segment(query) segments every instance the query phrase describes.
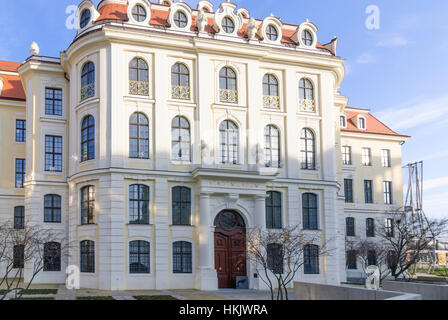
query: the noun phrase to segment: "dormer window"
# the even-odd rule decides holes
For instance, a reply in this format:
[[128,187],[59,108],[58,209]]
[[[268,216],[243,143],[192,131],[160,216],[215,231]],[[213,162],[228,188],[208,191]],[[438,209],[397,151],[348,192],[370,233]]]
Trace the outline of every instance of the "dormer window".
[[80,28],[83,28],[87,26],[90,21],[91,17],[91,13],[89,9],[86,9],[82,11],[80,22]]
[[363,117],[359,117],[358,120],[358,129],[362,130],[366,130],[366,119]]
[[340,127],[342,128],[346,128],[347,126],[346,118],[343,114],[341,117],[340,115]]
[[312,46],[314,40],[313,37],[312,33],[308,30],[304,30],[302,33],[302,42],[307,46]]
[[174,21],[177,27],[180,28],[184,28],[186,27],[188,23],[188,19],[187,17],[182,11],[178,10],[175,14],[174,17]]
[[231,34],[233,33],[235,29],[235,25],[233,21],[230,17],[225,17],[222,21],[222,27],[225,32],[229,34]]
[[137,5],[133,7],[132,11],[132,15],[135,21],[136,20],[138,22],[143,22],[146,18],[146,11],[143,6],[139,5]]
[[267,38],[271,41],[277,41],[278,37],[278,32],[277,30],[273,25],[269,25],[266,30],[266,34]]

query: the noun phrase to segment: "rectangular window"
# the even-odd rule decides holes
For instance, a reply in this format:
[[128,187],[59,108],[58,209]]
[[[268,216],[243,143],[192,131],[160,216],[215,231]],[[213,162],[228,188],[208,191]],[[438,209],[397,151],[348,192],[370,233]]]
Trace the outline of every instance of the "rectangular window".
[[362,148],[362,165],[365,166],[370,166],[372,165],[371,160],[371,149],[369,148]]
[[81,189],[81,224],[82,225],[94,224],[95,202],[95,190],[93,186],[86,186]]
[[375,237],[375,226],[374,219],[372,218],[367,218],[366,221],[366,236],[369,237]]
[[26,142],[26,121],[24,120],[16,120],[16,142]]
[[48,115],[53,115],[62,116],[62,90],[60,89],[50,88],[46,88],[45,91],[45,114]]
[[80,243],[80,272],[85,273],[95,273],[95,244],[94,242],[89,240],[85,240]]
[[315,245],[306,245],[304,248],[304,274],[319,274],[319,247]]
[[346,236],[351,237],[355,237],[355,218],[349,217],[347,217],[346,220]]
[[352,203],[354,202],[353,197],[353,180],[351,179],[344,179],[344,183],[345,201],[347,203]]
[[343,146],[342,149],[342,159],[343,165],[350,165],[352,164],[351,153],[351,147],[349,146]]
[[58,136],[45,136],[45,171],[54,172],[62,172],[62,137]]
[[382,150],[382,166],[386,168],[392,167],[391,166],[391,161],[390,150]]
[[387,218],[385,221],[385,227],[386,237],[391,238],[395,237],[394,236],[394,220],[390,218]]
[[16,159],[15,172],[15,187],[18,188],[23,188],[23,186],[25,178],[25,170],[26,168],[25,159]]
[[371,266],[376,266],[377,264],[377,256],[376,251],[373,250],[369,250],[367,254],[368,265]]
[[192,243],[183,241],[179,241],[174,243],[173,244],[173,274],[188,274],[192,273]]
[[392,182],[390,181],[384,181],[383,184],[384,202],[384,204],[389,205],[393,204],[392,193]]
[[359,129],[365,130],[366,128],[366,122],[365,118],[360,117],[358,118],[359,124]]
[[22,268],[24,268],[24,255],[25,257],[24,250],[25,249],[24,245],[15,245],[13,248],[13,268],[17,269]]
[[283,263],[284,259],[283,252],[283,246],[280,244],[268,244],[267,249],[267,266],[269,270],[270,270],[275,274],[283,274],[284,272],[284,268]]
[[373,202],[373,181],[371,180],[364,180],[364,185],[365,203],[368,204],[372,204]]
[[350,270],[356,270],[357,268],[357,260],[356,251],[352,250],[348,250],[346,254],[346,259],[347,269]]

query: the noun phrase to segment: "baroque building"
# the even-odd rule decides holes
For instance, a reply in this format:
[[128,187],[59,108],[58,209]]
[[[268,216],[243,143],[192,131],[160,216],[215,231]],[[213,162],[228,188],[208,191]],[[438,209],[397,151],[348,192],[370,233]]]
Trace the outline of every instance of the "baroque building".
[[[251,18],[249,11],[226,1],[216,11],[210,2],[201,0],[195,10],[182,2],[168,0],[152,3],[146,0],[103,0],[96,6],[89,0],[80,3],[77,15],[78,32],[71,45],[56,58],[40,56],[37,44],[31,45],[31,55],[24,63],[0,62],[0,117],[1,121],[0,220],[13,219],[19,228],[24,223],[51,228],[61,234],[61,241],[71,242],[69,258],[40,273],[34,283],[65,283],[67,265],[79,266],[81,287],[111,290],[142,289],[202,289],[234,288],[236,276],[248,277],[250,288],[263,288],[263,284],[246,258],[246,231],[256,227],[272,229],[299,225],[303,233],[321,240],[303,250],[305,263],[296,278],[302,281],[337,284],[355,276],[346,267],[345,237],[352,227],[361,235],[386,212],[402,205],[401,146],[408,138],[393,131],[370,114],[369,110],[347,107],[348,99],[338,92],[345,74],[344,60],[336,55],[337,38],[325,44],[318,41],[317,27],[307,20],[298,25],[287,24],[272,15],[262,20]],[[318,256],[319,247],[328,243],[332,256]]]

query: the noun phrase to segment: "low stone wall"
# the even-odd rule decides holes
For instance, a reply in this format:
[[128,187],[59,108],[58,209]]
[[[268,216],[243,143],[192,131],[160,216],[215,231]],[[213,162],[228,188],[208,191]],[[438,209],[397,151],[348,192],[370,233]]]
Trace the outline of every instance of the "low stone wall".
[[421,296],[418,294],[405,294],[402,292],[397,292],[381,290],[369,290],[364,288],[360,288],[345,286],[341,286],[318,284],[298,282],[294,282],[294,299],[297,300],[421,300]]
[[383,289],[388,290],[402,292],[417,294],[421,295],[422,300],[448,300],[448,285],[429,284],[417,283],[413,282],[393,281],[383,281]]

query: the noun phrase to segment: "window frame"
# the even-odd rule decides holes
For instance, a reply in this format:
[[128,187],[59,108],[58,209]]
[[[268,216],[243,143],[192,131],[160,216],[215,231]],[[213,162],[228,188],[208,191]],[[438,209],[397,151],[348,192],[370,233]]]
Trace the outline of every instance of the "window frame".
[[369,238],[374,238],[375,236],[375,219],[371,218],[366,218],[366,237]]
[[[151,274],[151,246],[149,241],[143,240],[133,240],[129,242],[129,274],[135,275],[138,274]],[[139,267],[133,267],[132,264],[137,263]],[[146,269],[142,267],[143,265]]]
[[[269,168],[281,168],[281,136],[280,131],[277,126],[270,124],[265,127],[264,132],[264,140],[265,162],[265,166]],[[275,140],[277,140],[277,146],[275,146]],[[276,157],[278,161],[274,161]]]
[[[62,270],[61,265],[61,244],[57,242],[48,242],[44,244],[44,252],[43,271],[46,272],[59,272]],[[53,253],[52,261],[51,262],[45,260],[48,259],[49,252]],[[55,248],[49,248],[49,246],[53,246]]]
[[[45,172],[63,172],[63,136],[45,135]],[[49,142],[50,146],[47,144]]]
[[14,207],[14,229],[19,230],[23,230],[25,227],[25,207],[23,206],[18,206]]
[[[179,115],[174,117],[171,123],[171,160],[181,162],[191,162],[192,160],[191,132],[191,126],[189,120],[183,116]],[[179,150],[176,157],[174,157],[175,144],[179,144]],[[188,139],[186,142],[182,139],[186,137],[181,133],[186,133],[188,130]],[[174,133],[178,129],[179,133],[178,139],[175,139]],[[188,150],[188,158],[184,158],[184,150]],[[182,120],[184,120],[187,125],[183,127]],[[177,120],[177,123],[174,122]]]
[[316,136],[312,129],[308,128],[304,128],[301,130],[300,141],[300,155],[301,153],[300,161],[302,170],[316,170]]
[[[231,66],[225,66],[220,69],[219,74],[218,80],[219,88],[219,100],[221,103],[238,104],[239,99],[238,98],[238,77],[236,72]],[[232,101],[232,95],[228,94],[232,92],[235,96]],[[221,94],[225,91],[225,95]]]
[[[129,159],[150,159],[150,130],[149,119],[144,113],[140,112],[134,112],[129,119]],[[132,141],[135,141],[137,150],[133,150]],[[141,138],[142,134],[141,130],[144,130],[143,133],[147,132],[147,137],[142,137]],[[138,132],[136,136],[131,133],[134,131]],[[140,151],[141,149],[145,149],[145,146],[147,150]]]
[[395,236],[394,219],[390,218],[386,218],[385,221],[385,234],[387,238],[394,238]]
[[356,219],[353,217],[346,217],[346,236],[349,237],[356,237]]
[[26,120],[20,119],[16,119],[16,127],[15,142],[23,143],[26,142]]
[[[96,199],[95,186],[91,185],[87,185],[80,189],[80,213],[81,211],[80,218],[80,225],[91,225],[95,224],[95,203]],[[86,200],[83,196],[87,195]]]
[[357,257],[356,250],[349,250],[347,251],[346,252],[346,266],[347,270],[356,270],[358,269],[357,264]]
[[314,86],[313,81],[308,78],[304,77],[299,80],[299,99],[302,100],[310,100],[314,101],[315,99],[315,90]]
[[87,61],[83,66],[81,70],[81,96],[80,98],[81,102],[95,96],[96,76],[96,69],[95,64],[91,61]]
[[[79,23],[80,29],[84,29],[90,22],[92,17],[91,10],[86,8],[82,11],[80,16]],[[87,14],[88,12],[88,16]]]
[[92,115],[86,115],[83,119],[81,125],[81,139],[80,137],[81,144],[81,148],[80,152],[81,156],[81,163],[96,159],[95,158],[96,149],[95,151],[96,130],[95,119]]
[[265,202],[265,220],[267,229],[283,229],[283,196],[281,192],[272,190],[265,192],[267,196]]
[[[147,12],[145,7],[138,3],[134,5],[131,11],[132,18],[137,22],[140,23],[144,22],[147,18],[148,13]],[[142,9],[144,13],[143,15],[139,9]],[[138,9],[136,12],[135,9]],[[143,17],[143,19],[140,18]]]
[[373,181],[371,180],[364,180],[364,200],[366,204],[372,204],[374,203],[373,194]]
[[[269,24],[266,28],[265,33],[268,40],[272,42],[276,42],[277,41],[279,37],[279,33],[277,29],[273,24]],[[274,32],[272,31],[273,29],[274,31]]]
[[[61,223],[62,221],[62,198],[60,195],[54,194],[48,194],[44,196],[44,223]],[[50,206],[47,206],[47,199],[51,199],[50,202]],[[47,212],[50,212],[49,216],[52,218],[48,219],[47,220],[48,214],[47,216]],[[59,206],[56,205],[59,203]]]
[[390,149],[383,149],[381,150],[382,156],[381,155],[382,161],[382,167],[385,168],[390,168],[392,167],[391,162],[391,153]]
[[[128,219],[130,225],[149,225],[151,220],[150,217],[151,209],[150,211],[151,199],[150,187],[145,184],[131,184],[128,189],[129,189],[128,195],[129,207],[129,212]],[[137,197],[133,196],[137,195]]]
[[83,273],[89,273],[94,274],[96,269],[95,260],[95,241],[89,240],[84,240],[80,242],[80,272]]
[[[181,62],[177,62],[172,65],[171,70],[171,98],[178,100],[190,100],[191,98],[190,70],[187,65]],[[182,92],[184,88],[185,92]],[[176,98],[176,92],[178,93]]]
[[[240,143],[240,138],[239,136],[240,132],[239,127],[233,120],[227,119],[221,122],[219,126],[219,136],[220,164],[225,165],[238,165],[240,160],[240,149],[239,151]],[[230,143],[231,139],[233,143]]]
[[[193,274],[193,247],[191,242],[185,241],[176,241],[172,243],[172,274]],[[176,245],[181,248],[177,248],[178,252],[176,252]]]
[[304,46],[308,47],[312,47],[314,42],[314,37],[313,32],[307,29],[304,29],[301,34],[301,40],[304,45]]
[[19,158],[15,158],[15,188],[18,189],[23,189],[24,187],[25,180],[26,176],[26,159]]
[[[342,146],[341,155],[342,153],[342,164],[345,165],[352,165],[352,147],[350,146]],[[348,149],[348,153],[347,151]]]
[[[227,16],[226,16],[222,19],[221,23],[221,27],[225,34],[233,34],[235,31],[236,25],[235,27],[235,22],[231,17]],[[232,23],[228,24],[229,20]]]
[[345,203],[354,203],[354,194],[353,183],[353,179],[349,178],[344,178],[344,191]]
[[[45,115],[60,116],[64,115],[63,114],[63,89],[59,88],[47,87],[45,87]],[[57,97],[59,97],[59,93],[57,95],[56,92],[61,92],[60,93],[60,99]],[[56,103],[60,102],[60,106]]]
[[[172,200],[171,198],[172,205],[172,226],[192,226],[192,192],[191,188],[184,186],[176,186],[172,188]],[[176,204],[180,208],[176,213]],[[176,192],[179,192],[179,197],[177,197]],[[184,191],[188,193],[185,196]],[[180,200],[174,200],[177,198]],[[178,212],[178,217],[176,216]],[[185,213],[183,210],[184,207]]]
[[362,166],[366,167],[370,167],[373,165],[372,162],[372,155],[371,148],[367,148],[365,147],[363,148],[362,149],[362,154],[361,152],[362,160]]
[[384,204],[387,205],[393,205],[393,186],[392,181],[383,181],[383,196]]
[[176,27],[180,29],[184,29],[187,28],[189,19],[188,20],[188,16],[183,10],[179,9],[175,11],[173,17],[173,22],[175,23]]
[[21,244],[18,244],[13,246],[13,269],[23,269],[24,267],[25,261],[25,245]]
[[[320,266],[319,251],[320,249],[318,245],[308,244],[303,247],[304,263],[304,274],[307,275],[316,275],[320,274]],[[312,259],[316,259],[313,262]]]
[[284,252],[283,254],[284,249],[283,245],[278,243],[269,243],[266,248],[267,266],[268,269],[275,274],[284,274]]
[[316,193],[307,192],[302,194],[301,198],[302,220],[302,226],[304,230],[310,230],[315,231],[319,230],[320,221],[319,220],[319,197]]

